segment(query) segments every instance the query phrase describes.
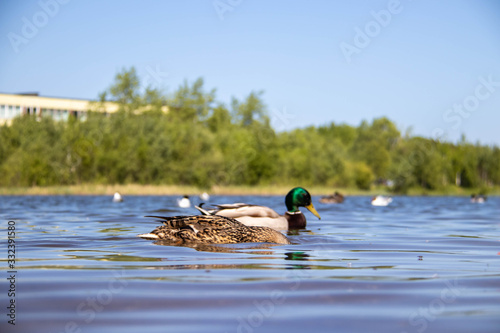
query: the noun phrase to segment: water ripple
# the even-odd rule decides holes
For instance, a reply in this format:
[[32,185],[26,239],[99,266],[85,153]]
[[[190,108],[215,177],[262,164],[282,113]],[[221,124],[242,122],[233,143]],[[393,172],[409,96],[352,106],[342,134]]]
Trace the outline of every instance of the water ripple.
[[[112,204],[111,198],[102,196],[6,196],[0,198],[3,239],[7,238],[7,220],[16,222],[17,270],[17,326],[20,331],[53,332],[77,331],[86,332],[119,331],[123,333],[144,330],[151,332],[240,332],[313,331],[386,332],[497,332],[500,325],[500,256],[500,198],[492,197],[483,205],[471,204],[466,197],[396,197],[389,207],[371,207],[368,197],[348,197],[343,205],[324,205],[313,202],[322,216],[321,222],[307,212],[308,224],[307,229],[288,233],[292,245],[252,244],[180,246],[138,239],[136,235],[153,229],[159,223],[143,216],[150,214],[175,215],[196,213],[195,209],[182,209],[175,206],[176,196],[126,196],[124,203]],[[258,197],[234,197],[212,196],[212,203],[247,202],[268,205],[280,212],[284,211],[283,198],[274,196]],[[0,289],[8,290],[7,279],[1,278]],[[4,318],[0,325],[2,333],[9,328]],[[7,259],[0,259],[6,277]],[[3,292],[2,304],[8,304]]]

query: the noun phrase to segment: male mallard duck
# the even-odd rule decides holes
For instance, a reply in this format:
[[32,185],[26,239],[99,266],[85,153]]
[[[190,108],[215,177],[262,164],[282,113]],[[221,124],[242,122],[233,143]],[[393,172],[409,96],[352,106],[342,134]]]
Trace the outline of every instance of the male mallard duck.
[[243,203],[216,205],[217,208],[207,213],[233,218],[248,226],[264,226],[279,230],[298,229],[305,228],[306,224],[306,218],[299,209],[301,206],[306,208],[317,217],[321,219],[320,215],[318,214],[311,201],[311,197],[308,191],[300,187],[293,188],[286,196],[285,201],[287,211],[284,215],[280,215],[269,207],[245,204]]
[[164,240],[174,242],[178,244],[188,243],[207,244],[231,244],[249,242],[263,242],[283,244],[290,244],[288,238],[281,233],[268,227],[255,227],[247,226],[234,219],[226,217],[213,215],[199,215],[197,216],[176,216],[172,217],[152,216],[146,216],[161,219],[164,225],[158,227],[151,232],[146,234],[141,234],[137,236],[147,239]]

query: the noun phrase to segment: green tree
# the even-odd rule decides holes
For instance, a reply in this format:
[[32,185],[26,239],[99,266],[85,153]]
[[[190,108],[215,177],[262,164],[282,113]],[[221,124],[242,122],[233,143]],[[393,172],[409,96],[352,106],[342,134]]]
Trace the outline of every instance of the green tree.
[[267,114],[266,108],[261,98],[262,93],[264,92],[260,91],[261,92],[251,92],[244,102],[240,102],[235,98],[232,99],[232,104],[233,116],[239,126],[246,127],[252,126],[256,121],[264,125],[269,125],[270,120]]
[[[299,128],[277,132],[271,127],[262,92],[252,92],[241,101],[233,97],[229,109],[215,97],[215,89],[206,90],[201,78],[190,84],[186,81],[175,91],[169,95],[151,86],[141,90],[139,78],[133,67],[119,72],[111,85],[90,107],[91,111],[85,119],[69,118],[67,122],[25,115],[14,120],[11,126],[0,126],[0,186],[44,186],[60,184],[97,183],[184,184],[207,189],[214,185],[263,185],[261,184],[343,186],[369,189],[374,181],[380,179],[394,179],[394,190],[403,193],[412,188],[439,190],[455,184],[461,187],[485,190],[491,186],[500,185],[500,149],[496,146],[488,146],[468,143],[464,136],[458,143],[442,142],[412,135],[408,131],[403,138],[394,124],[388,118],[377,118],[370,122],[364,121],[358,127],[332,123],[327,126]],[[104,103],[109,99],[120,104],[119,112],[103,115]]]
[[[138,76],[134,67],[132,67],[128,70],[124,69],[119,73],[115,77],[115,82],[110,86],[108,90],[113,100],[120,104],[121,108],[126,111],[132,111],[138,109],[141,104],[140,90],[140,81]],[[107,95],[101,95],[104,97]]]
[[210,92],[206,93],[203,88],[204,82],[202,78],[199,78],[190,86],[186,80],[174,94],[172,99],[168,101],[170,112],[170,117],[171,117],[180,121],[186,121],[190,122],[203,121],[211,112],[214,106],[215,98],[215,89],[212,89]]

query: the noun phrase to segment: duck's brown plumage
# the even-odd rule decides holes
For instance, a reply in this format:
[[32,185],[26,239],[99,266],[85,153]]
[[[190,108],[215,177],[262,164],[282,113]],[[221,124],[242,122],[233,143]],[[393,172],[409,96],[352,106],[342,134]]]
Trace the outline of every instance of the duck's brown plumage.
[[319,200],[320,203],[330,204],[331,203],[343,203],[344,201],[344,196],[338,192],[335,192],[334,194],[326,196],[321,197]]
[[165,240],[177,243],[224,244],[230,244],[250,242],[263,242],[283,244],[290,244],[289,240],[282,233],[267,227],[257,227],[247,226],[240,222],[234,219],[226,217],[214,215],[199,215],[195,216],[176,216],[172,217],[152,216],[148,216],[161,219],[164,225],[158,227],[149,233],[137,236],[148,239]]

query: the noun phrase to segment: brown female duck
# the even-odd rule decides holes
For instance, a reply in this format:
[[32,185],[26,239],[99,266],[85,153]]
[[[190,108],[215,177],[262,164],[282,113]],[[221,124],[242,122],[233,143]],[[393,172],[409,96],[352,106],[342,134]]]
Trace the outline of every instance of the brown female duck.
[[161,219],[164,225],[158,227],[149,233],[137,235],[145,239],[160,240],[165,240],[180,244],[188,243],[211,244],[230,244],[250,242],[264,242],[282,244],[290,244],[288,238],[281,233],[268,227],[255,227],[247,226],[234,219],[222,216],[212,215],[199,215],[195,216],[176,216],[172,217],[152,216],[146,216]]

